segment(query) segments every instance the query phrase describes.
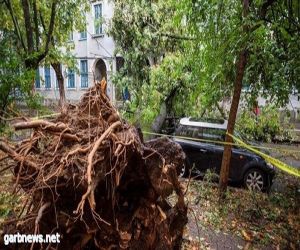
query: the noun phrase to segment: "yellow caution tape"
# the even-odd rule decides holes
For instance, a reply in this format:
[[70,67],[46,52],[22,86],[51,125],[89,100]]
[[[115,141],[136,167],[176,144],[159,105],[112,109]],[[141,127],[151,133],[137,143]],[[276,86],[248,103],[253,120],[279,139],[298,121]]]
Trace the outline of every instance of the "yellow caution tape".
[[[276,167],[290,174],[300,177],[300,170],[288,165],[285,163],[262,152],[256,149],[276,150],[290,152],[295,152],[299,153],[299,150],[294,150],[278,148],[271,147],[255,146],[251,146],[245,143],[241,140],[234,136],[228,133],[227,134],[233,138],[237,143],[231,143],[212,140],[195,138],[180,136],[175,136],[163,134],[144,131],[142,132],[145,134],[160,136],[164,136],[176,138],[181,139],[196,141],[209,143],[213,143],[217,144],[224,145],[238,146],[243,147],[261,156],[266,160]],[[59,113],[55,113],[49,115],[39,116],[31,118],[33,120],[44,118],[52,117],[61,114]]]
[[238,144],[234,143],[223,142],[219,141],[204,139],[195,138],[180,136],[176,136],[164,134],[156,133],[153,132],[141,131],[145,134],[153,135],[162,136],[168,137],[181,139],[188,140],[203,142],[213,143],[223,145],[230,145],[234,146],[234,145],[238,146]]
[[[211,140],[207,139],[203,139],[188,137],[180,136],[176,136],[164,134],[151,132],[145,131],[141,131],[145,134],[160,136],[166,136],[166,137],[182,139],[196,141],[210,143],[218,144],[223,145],[242,146],[241,144],[235,143],[231,143],[219,141]],[[250,146],[257,149],[272,150],[274,150],[288,152],[300,153],[300,150],[287,149],[285,148],[274,147],[256,146]]]
[[242,146],[247,149],[261,156],[267,161],[273,165],[281,170],[293,175],[300,177],[300,170],[291,166],[290,166],[283,162],[268,155],[243,142],[243,141],[232,135],[228,133],[226,133],[230,136]]
[[[207,142],[224,145],[229,145],[243,147],[259,155],[269,162],[273,165],[281,170],[298,177],[300,177],[300,170],[291,166],[290,166],[283,162],[257,150],[257,148],[264,149],[283,150],[280,148],[273,148],[258,146],[251,146],[245,143],[241,140],[234,136],[228,133],[228,135],[232,137],[237,143],[230,143],[211,140],[205,139],[192,138],[190,137],[176,136],[163,134],[144,131],[142,132],[145,134],[169,137],[188,140],[203,142]],[[292,150],[284,149],[284,151],[291,151],[298,152],[299,154],[299,150]]]
[[[242,144],[224,142],[206,139],[193,138],[189,137],[180,136],[176,136],[164,134],[151,132],[145,131],[142,132],[145,134],[160,136],[164,136],[181,139],[197,141],[202,142],[218,144],[223,145],[242,146],[240,145]],[[275,147],[255,146],[251,146],[252,148],[268,150],[275,150],[279,151],[290,152],[299,153],[300,151],[298,150],[287,149],[283,148]],[[51,114],[42,116],[38,116],[30,118],[31,120],[35,120],[52,117],[59,115],[61,113],[55,113]]]

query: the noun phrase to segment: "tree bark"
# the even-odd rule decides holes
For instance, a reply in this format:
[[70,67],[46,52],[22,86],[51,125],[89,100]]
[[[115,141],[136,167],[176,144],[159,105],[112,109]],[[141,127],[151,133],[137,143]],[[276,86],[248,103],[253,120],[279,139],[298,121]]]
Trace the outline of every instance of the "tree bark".
[[179,83],[179,85],[173,88],[165,100],[161,105],[160,113],[158,115],[155,119],[151,127],[153,132],[157,133],[161,132],[161,129],[165,121],[168,114],[170,114],[170,112],[172,109],[172,101],[176,94],[178,89],[182,86],[182,83]]
[[48,54],[49,50],[50,43],[53,37],[53,33],[55,24],[56,8],[57,4],[57,0],[53,0],[51,7],[51,13],[49,26],[47,34],[47,38],[45,48],[45,52],[44,50],[45,57]]
[[[227,129],[227,133],[232,134],[234,133],[234,130],[236,119],[240,98],[242,86],[242,83],[247,62],[247,50],[243,49],[239,55],[239,59],[237,65],[237,73],[235,81],[234,92],[231,105]],[[232,145],[224,145],[224,151],[223,155],[221,168],[219,186],[220,192],[223,196],[227,188],[230,165]],[[233,143],[232,137],[226,134],[225,143]]]
[[[227,129],[227,133],[232,134],[233,134],[240,97],[242,87],[242,83],[247,64],[248,56],[247,44],[243,44],[243,48],[239,54],[239,58],[237,64],[237,70],[234,88],[234,94],[232,100],[229,117]],[[228,183],[228,179],[230,167],[231,153],[232,145],[225,145],[224,150],[222,161],[220,176],[219,184],[220,198],[224,198]],[[260,19],[264,20],[268,10],[277,0],[267,0],[261,5],[260,15]],[[248,15],[249,9],[249,0],[242,0],[243,4],[243,16],[245,19]],[[246,34],[255,30],[260,26],[256,25],[250,28],[246,23],[243,27],[244,33]],[[227,134],[224,142],[233,143],[232,137]]]
[[9,0],[5,0],[4,2],[9,11],[10,15],[11,15],[15,30],[17,38],[18,38],[21,44],[21,45],[25,52],[27,52],[27,49],[25,43],[23,39],[22,34],[20,30],[19,24],[14,12],[11,2]]
[[62,111],[66,110],[67,105],[66,101],[64,85],[64,78],[62,73],[61,64],[59,63],[52,63],[51,65],[53,68],[56,74],[56,76],[58,83],[60,99],[59,100],[59,106],[61,107]]
[[167,106],[166,102],[163,102],[161,105],[160,112],[153,122],[151,127],[153,132],[157,133],[161,132],[161,129],[166,118],[167,114]]
[[[221,168],[219,184],[220,198],[224,198],[225,193],[227,189],[229,172],[230,168],[230,164],[232,151],[232,146],[231,144],[233,141],[232,137],[227,134],[233,134],[235,125],[236,119],[240,98],[242,86],[243,79],[246,68],[247,63],[248,55],[247,45],[245,43],[239,54],[237,63],[236,76],[234,86],[234,92],[232,100],[227,128],[227,132],[225,142],[230,144],[225,145],[223,155]],[[247,17],[249,8],[249,0],[243,0],[243,18]],[[247,28],[244,24],[244,30],[246,34]]]
[[33,16],[34,22],[35,38],[35,47],[38,52],[39,49],[39,42],[40,36],[39,31],[38,16],[37,5],[36,0],[34,0],[32,4],[33,4]]
[[31,19],[29,3],[28,0],[22,0],[22,4],[25,26],[27,42],[28,53],[30,54],[33,53],[34,49],[33,31],[31,23]]

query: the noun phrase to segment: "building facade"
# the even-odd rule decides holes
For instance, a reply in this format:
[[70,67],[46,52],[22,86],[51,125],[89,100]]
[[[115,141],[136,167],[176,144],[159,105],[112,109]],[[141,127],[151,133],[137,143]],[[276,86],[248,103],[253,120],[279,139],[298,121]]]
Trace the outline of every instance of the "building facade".
[[[77,62],[77,70],[72,69],[62,66],[62,70],[64,76],[66,99],[71,102],[75,102],[78,101],[87,88],[93,85],[95,81],[99,81],[104,77],[107,81],[107,93],[111,100],[115,101],[115,89],[111,81],[112,74],[116,71],[118,58],[114,56],[115,44],[112,37],[109,37],[106,32],[108,27],[108,24],[113,15],[113,1],[105,0],[101,1],[91,1],[91,5],[90,12],[86,14],[86,21],[87,25],[85,30],[81,32],[77,31],[70,32],[69,43],[73,43],[73,48],[72,52]],[[59,100],[59,90],[54,69],[50,66],[45,65],[39,68],[36,73],[36,91],[42,95],[47,102],[49,100],[54,102]]]
[[[74,49],[72,51],[77,63],[77,70],[67,68],[66,66],[62,66],[62,69],[64,77],[66,98],[69,102],[74,102],[78,101],[87,88],[93,85],[95,81],[98,81],[105,77],[108,83],[107,88],[107,93],[110,99],[115,103],[116,101],[116,89],[113,85],[111,79],[112,74],[120,68],[123,62],[123,58],[115,56],[115,44],[113,38],[108,36],[107,31],[110,20],[113,16],[114,8],[113,0],[103,0],[101,1],[91,1],[90,11],[86,15],[86,30],[81,32],[77,31],[73,31],[70,35],[69,43],[72,43]],[[44,97],[47,102],[49,100],[58,104],[59,96],[59,91],[55,73],[52,67],[46,65],[37,69],[36,76],[36,91],[40,93]],[[290,101],[287,106],[288,110],[292,111],[292,116],[298,119],[300,115],[300,93],[295,93],[290,96]],[[259,96],[258,101],[258,106],[265,106],[268,100]],[[224,104],[224,108],[229,109],[229,104]]]

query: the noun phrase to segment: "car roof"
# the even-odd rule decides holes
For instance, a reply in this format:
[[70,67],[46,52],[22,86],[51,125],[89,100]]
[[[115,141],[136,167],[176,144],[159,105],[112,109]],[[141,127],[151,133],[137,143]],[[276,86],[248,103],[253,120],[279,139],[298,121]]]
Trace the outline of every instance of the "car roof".
[[217,122],[209,122],[198,120],[193,119],[189,117],[187,117],[180,119],[180,122],[178,122],[182,125],[189,126],[199,127],[208,128],[213,128],[226,130],[227,128],[227,124],[228,124],[227,120],[214,120]]

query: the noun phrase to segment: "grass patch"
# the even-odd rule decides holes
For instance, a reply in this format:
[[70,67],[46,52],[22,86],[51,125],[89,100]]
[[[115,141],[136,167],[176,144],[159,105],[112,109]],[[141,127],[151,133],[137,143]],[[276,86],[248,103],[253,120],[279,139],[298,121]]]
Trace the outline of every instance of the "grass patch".
[[[23,204],[22,196],[19,191],[18,195],[12,193],[13,189],[14,186],[12,173],[8,170],[6,170],[0,174],[1,179],[0,186],[0,232],[3,227],[2,225],[5,220],[11,217],[13,217],[20,211],[21,207]],[[4,161],[0,161],[0,170],[4,168],[9,164],[9,160],[2,160]],[[0,155],[0,159],[6,156],[2,153]]]
[[19,197],[8,192],[1,192],[0,195],[0,223],[2,222],[8,217],[14,213],[15,209],[19,203],[20,202]]

